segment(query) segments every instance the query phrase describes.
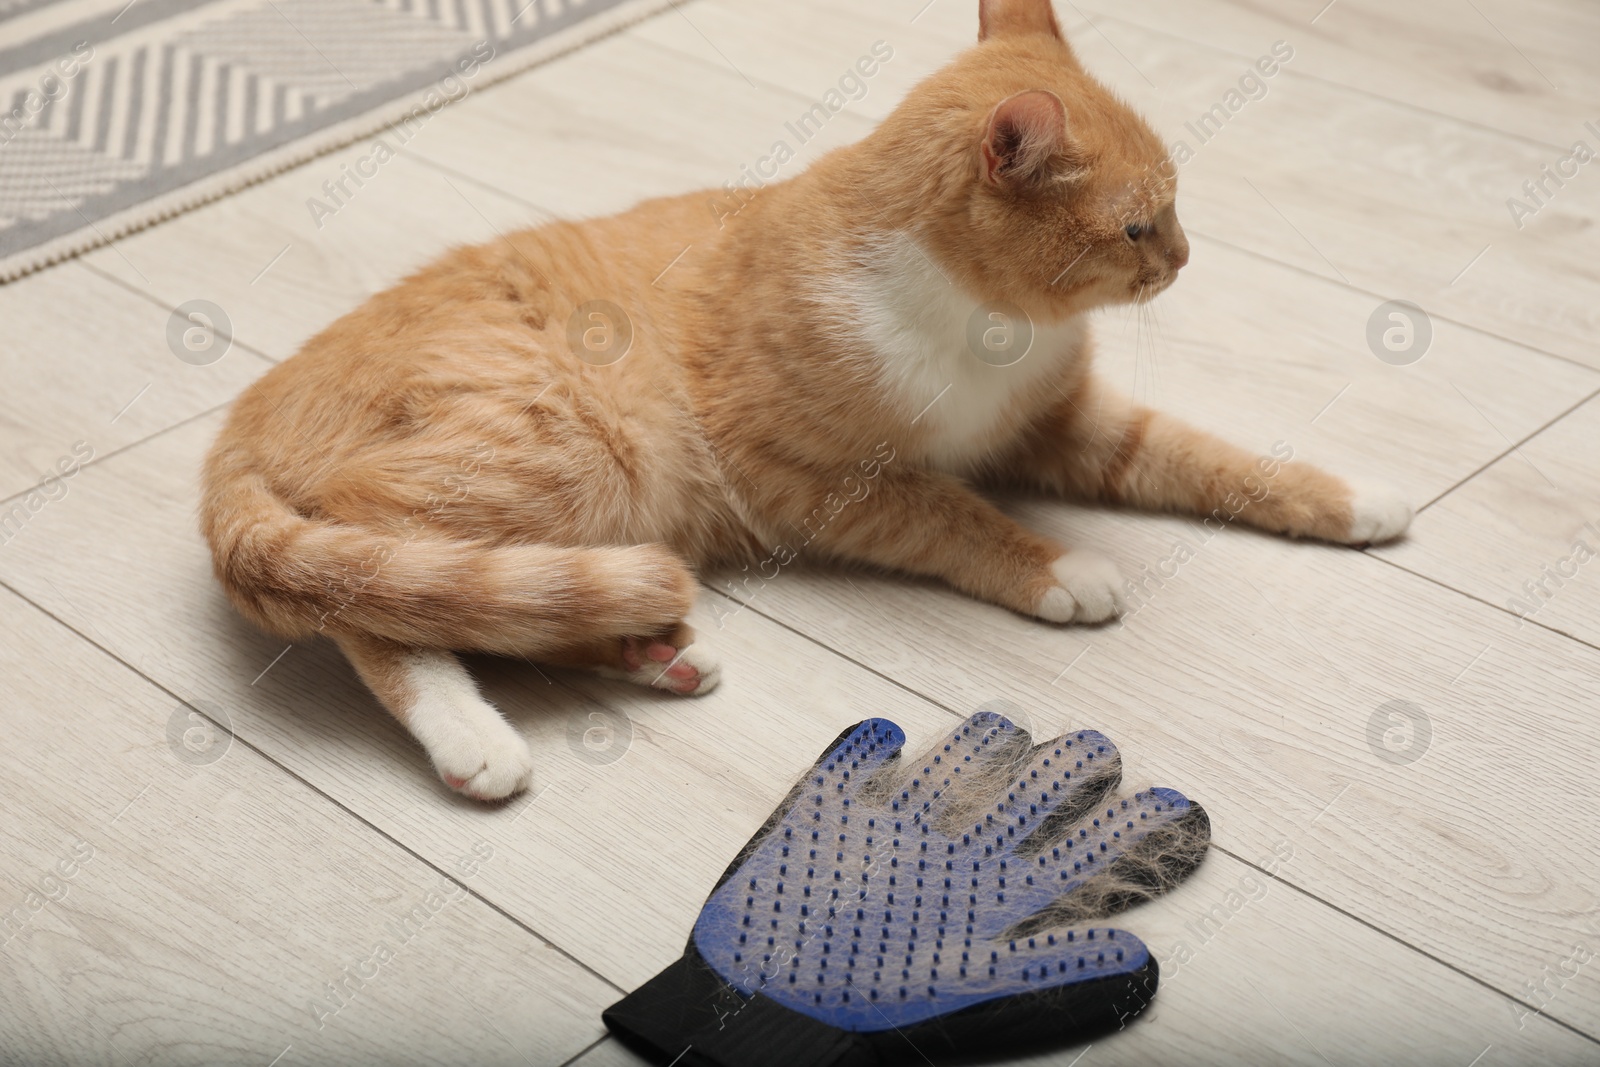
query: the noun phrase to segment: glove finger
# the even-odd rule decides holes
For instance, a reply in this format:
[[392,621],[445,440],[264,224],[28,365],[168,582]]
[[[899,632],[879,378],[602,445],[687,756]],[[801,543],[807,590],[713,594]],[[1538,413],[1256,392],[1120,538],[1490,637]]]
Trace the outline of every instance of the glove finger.
[[1121,756],[1112,741],[1096,731],[1080,731],[1036,747],[1003,786],[997,800],[993,792],[985,798],[990,804],[978,819],[966,822],[960,830],[985,843],[986,853],[1015,851],[1024,856],[1034,855],[1049,839],[1100,806],[1121,781]]
[[1020,894],[1014,914],[1028,916],[1012,926],[1009,935],[1109,915],[1170,889],[1195,869],[1205,854],[1210,838],[1209,819],[1203,808],[1173,789],[1153,788],[1115,802],[1076,824],[1066,837],[1043,846],[1031,862],[1019,857],[999,867],[993,892]]
[[841,809],[846,820],[857,794],[879,774],[896,765],[906,738],[897,723],[873,717],[845,730],[828,746],[806,774],[793,787],[722,874],[713,890],[713,894],[776,834],[783,836],[782,857],[790,856],[789,844],[805,846],[804,853],[812,859],[819,850],[825,808],[829,818],[838,823]]
[[898,725],[886,719],[875,718],[866,720],[840,734],[796,786],[779,810],[805,821],[817,821],[824,807],[842,806],[848,809],[859,793],[869,785],[878,774],[895,766],[903,749],[906,737]]
[[1028,733],[995,708],[1005,707],[1005,701],[990,702],[929,748],[913,767],[897,794],[888,799],[888,805],[895,814],[936,830],[959,832],[964,825],[981,816],[991,797],[1003,789],[1034,748]]

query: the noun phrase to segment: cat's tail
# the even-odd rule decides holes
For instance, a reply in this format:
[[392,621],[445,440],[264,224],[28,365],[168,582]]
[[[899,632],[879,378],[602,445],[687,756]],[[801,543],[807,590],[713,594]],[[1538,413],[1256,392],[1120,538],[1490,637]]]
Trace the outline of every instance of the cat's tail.
[[697,586],[684,560],[664,545],[581,547],[540,544],[502,546],[381,532],[303,516],[275,494],[259,473],[212,458],[200,516],[218,578],[239,610],[263,628],[293,640],[316,633],[377,635],[413,647],[528,655],[615,636],[656,634],[679,623],[692,605]]

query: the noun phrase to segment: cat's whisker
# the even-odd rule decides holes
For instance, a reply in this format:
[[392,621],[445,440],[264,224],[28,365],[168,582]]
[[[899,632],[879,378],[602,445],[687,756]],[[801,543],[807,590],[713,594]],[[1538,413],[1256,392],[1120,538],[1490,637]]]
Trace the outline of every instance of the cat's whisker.
[[1167,344],[1167,340],[1159,308],[1153,305],[1150,312],[1153,332],[1159,345],[1164,346]]
[[1138,393],[1138,385],[1143,357],[1143,322],[1144,296],[1147,286],[1141,285],[1136,295],[1133,307],[1135,335],[1134,339],[1135,357],[1133,394],[1137,399]]
[[1161,386],[1161,370],[1160,363],[1161,352],[1166,342],[1165,334],[1161,328],[1158,312],[1153,306],[1150,313],[1153,361],[1156,367],[1158,393]]
[[1150,365],[1149,380],[1153,397],[1159,395],[1160,389],[1158,354],[1156,347],[1157,340],[1153,324],[1153,311],[1148,301],[1140,304],[1140,327],[1141,339],[1145,341],[1149,354]]
[[1145,376],[1147,397],[1153,399],[1159,389],[1153,338],[1148,323],[1148,293],[1146,301],[1141,303],[1140,314],[1140,325],[1141,345],[1146,363]]

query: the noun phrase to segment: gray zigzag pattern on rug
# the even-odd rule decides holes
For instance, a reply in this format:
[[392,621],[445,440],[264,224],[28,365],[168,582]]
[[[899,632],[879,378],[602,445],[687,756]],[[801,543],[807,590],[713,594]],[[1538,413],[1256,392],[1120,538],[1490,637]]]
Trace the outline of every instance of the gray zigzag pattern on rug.
[[[496,60],[624,4],[627,0],[146,0],[138,6],[107,0],[102,14],[84,19],[81,5],[0,3],[0,22],[26,16],[31,39],[0,53],[0,267],[13,267],[33,249],[68,242],[85,247],[105,240],[95,224],[204,181],[372,111],[407,100],[450,76],[489,44]],[[64,8],[60,20],[49,19],[52,7]]]

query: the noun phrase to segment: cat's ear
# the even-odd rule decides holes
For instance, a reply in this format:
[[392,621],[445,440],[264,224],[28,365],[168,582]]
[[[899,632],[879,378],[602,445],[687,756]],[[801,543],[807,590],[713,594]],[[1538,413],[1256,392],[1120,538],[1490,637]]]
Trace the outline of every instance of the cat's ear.
[[990,114],[981,147],[983,177],[992,185],[1023,189],[1038,184],[1050,176],[1053,161],[1069,162],[1076,157],[1076,147],[1067,130],[1065,107],[1059,96],[1047,90],[1030,90],[1002,100]]
[[995,37],[1026,34],[1046,34],[1064,40],[1050,0],[980,0],[980,41]]

